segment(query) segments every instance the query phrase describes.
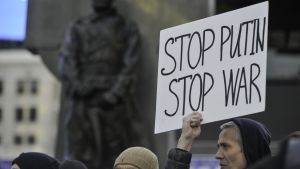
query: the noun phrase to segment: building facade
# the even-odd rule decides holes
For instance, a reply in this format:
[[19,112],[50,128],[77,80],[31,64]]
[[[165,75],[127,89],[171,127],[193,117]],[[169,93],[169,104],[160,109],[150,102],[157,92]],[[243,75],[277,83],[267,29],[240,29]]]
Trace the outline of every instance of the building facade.
[[0,160],[11,160],[23,152],[36,151],[46,153],[50,155],[54,155],[55,143],[57,130],[57,126],[60,98],[60,84],[51,73],[47,69],[38,55],[33,55],[27,51],[22,49],[14,50],[0,50],[0,153]]

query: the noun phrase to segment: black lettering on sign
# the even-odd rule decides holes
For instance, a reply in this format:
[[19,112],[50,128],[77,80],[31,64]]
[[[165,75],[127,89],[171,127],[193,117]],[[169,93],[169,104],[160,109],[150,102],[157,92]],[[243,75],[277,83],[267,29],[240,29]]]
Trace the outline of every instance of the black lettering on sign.
[[175,71],[176,67],[176,61],[173,55],[172,55],[168,52],[167,47],[170,41],[172,45],[174,42],[174,38],[169,38],[165,44],[165,49],[164,47],[165,51],[166,55],[167,55],[171,58],[174,63],[173,69],[172,70],[168,72],[164,72],[165,70],[165,68],[162,68],[161,70],[161,74],[164,76],[170,75],[171,74]]
[[180,49],[180,72],[182,69],[182,61],[183,51],[183,47],[184,41],[183,43],[183,38],[186,37],[190,38],[190,34],[185,34],[180,36],[179,36],[175,38],[175,40],[176,42],[179,38],[181,40],[180,43],[181,41],[180,46],[181,46]]
[[[189,42],[187,54],[188,64],[191,69],[195,69],[198,65],[202,55],[202,50],[203,50],[202,48],[201,37],[199,33],[200,32],[194,32],[191,37]],[[198,44],[200,50],[199,53],[198,59],[196,64],[194,65],[196,66],[191,65],[190,57],[190,53],[191,45],[193,41],[195,35],[197,35],[197,39],[198,41],[196,42],[199,42],[199,46]],[[202,58],[202,64],[203,62],[203,56]]]
[[[211,29],[207,29],[203,31],[203,47],[202,62],[202,67],[204,64],[205,52],[209,50],[213,45],[215,40],[215,34],[213,30]],[[208,46],[206,48],[206,38],[207,40],[206,36],[207,37],[206,33],[209,33],[210,32],[212,36],[212,40]]]
[[185,113],[185,106],[186,92],[186,79],[188,78],[192,79],[192,75],[187,75],[189,76],[185,76],[183,77],[178,79],[178,81],[179,83],[182,79],[184,83],[183,86],[183,97],[182,110],[182,114],[184,117]]
[[[230,39],[229,49],[229,58],[234,59],[234,58],[243,56],[252,55],[259,52],[260,49],[260,51],[264,51],[265,34],[266,30],[266,17],[264,17],[263,20],[263,26],[261,30],[260,25],[260,19],[255,19],[247,21],[240,23],[239,27],[238,28],[238,35],[234,28],[234,25],[228,26],[222,26],[221,29],[221,34],[220,55],[220,61],[222,61],[225,54],[227,54],[223,52],[228,50],[224,50],[228,45],[227,43]],[[251,48],[251,52],[249,54],[248,49],[248,44],[250,44]],[[250,35],[249,33],[249,29],[252,30]],[[225,32],[228,32],[226,37]],[[248,38],[249,36],[253,38]]]
[[[250,70],[250,90],[249,94],[250,92],[250,97],[249,101],[251,104],[252,96],[252,86],[254,86],[258,95],[259,99],[259,102],[261,102],[261,96],[260,91],[258,87],[255,83],[255,80],[259,77],[260,73],[260,66],[258,64],[254,63],[252,65],[251,63]],[[254,68],[258,69],[257,70],[257,71],[256,75],[252,75],[254,74],[253,71],[254,73]],[[256,77],[253,77],[254,76]]]
[[[182,114],[184,117],[185,113],[186,101],[188,101],[188,106],[194,111],[198,111],[200,108],[200,104],[202,112],[205,108],[205,96],[207,96],[212,89],[214,85],[214,80],[213,76],[209,73],[208,72],[204,72],[202,76],[201,75],[197,73],[194,75],[188,75],[177,79],[173,79],[170,83],[169,86],[169,90],[175,97],[177,102],[175,111],[170,112],[164,109],[164,113],[168,116],[173,116],[177,113],[180,106],[182,106]],[[192,103],[192,98],[197,98],[198,100],[197,104],[195,107]],[[182,85],[182,88],[179,86],[175,87],[176,89],[180,88],[183,90],[175,91],[174,90],[173,86],[176,85]],[[192,97],[194,93],[199,93],[199,95],[195,97]],[[195,81],[199,81],[199,83],[195,83]],[[185,91],[189,90],[189,92],[188,93]],[[182,95],[182,98],[178,97]],[[183,84],[180,83],[182,82]]]
[[[221,38],[220,53],[220,61],[222,61],[223,57],[223,47],[227,41],[228,41],[231,36],[232,33],[230,28],[227,26],[222,26],[221,29]],[[228,34],[226,38],[225,39],[224,41],[223,37],[224,39],[224,31],[227,30],[228,32]]]
[[227,73],[226,75],[226,70],[223,70],[224,89],[225,93],[225,106],[227,107],[229,103],[229,100],[231,100],[231,104],[232,106],[236,106],[238,105],[241,91],[245,92],[243,93],[245,97],[245,103],[247,104],[251,104],[253,98],[252,97],[253,93],[252,88],[255,87],[258,97],[258,101],[261,102],[261,96],[259,88],[256,83],[255,81],[259,78],[260,72],[260,68],[258,64],[254,63],[252,63],[249,68],[249,72],[246,71],[245,67],[237,68],[237,70],[229,69],[229,74]]
[[169,91],[174,95],[176,99],[176,104],[177,102],[176,106],[176,110],[172,113],[168,113],[167,110],[164,110],[165,115],[169,116],[173,116],[177,113],[179,105],[179,99],[178,95],[174,92],[172,88],[172,84],[175,82],[177,82],[177,79],[173,79],[169,84]]

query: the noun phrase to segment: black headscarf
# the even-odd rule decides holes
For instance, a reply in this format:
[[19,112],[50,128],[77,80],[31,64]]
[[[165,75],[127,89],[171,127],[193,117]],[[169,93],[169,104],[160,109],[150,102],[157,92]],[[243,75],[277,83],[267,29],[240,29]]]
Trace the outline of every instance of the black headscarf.
[[12,161],[12,164],[17,164],[20,168],[21,169],[59,169],[59,166],[60,164],[58,160],[45,154],[36,152],[30,152],[26,153],[22,153],[16,158]]
[[245,157],[246,158],[248,167],[252,165],[256,162],[265,157],[269,155],[271,155],[271,151],[269,145],[271,141],[271,135],[268,129],[262,124],[256,121],[250,119],[242,118],[233,118],[235,119],[231,119],[239,128],[241,134],[243,145],[243,150]]

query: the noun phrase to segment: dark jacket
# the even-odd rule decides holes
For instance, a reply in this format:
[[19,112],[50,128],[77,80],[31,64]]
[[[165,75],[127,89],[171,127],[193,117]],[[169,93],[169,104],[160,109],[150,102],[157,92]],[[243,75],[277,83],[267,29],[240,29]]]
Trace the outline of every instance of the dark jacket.
[[280,146],[279,152],[277,155],[270,157],[272,156],[267,157],[264,159],[255,164],[251,169],[299,169],[300,167],[300,162],[299,158],[300,154],[300,140],[299,138],[297,139],[293,139],[289,140],[287,139],[282,142]]
[[190,152],[176,148],[174,148],[169,151],[168,156],[167,162],[165,168],[166,169],[189,169],[192,155]]

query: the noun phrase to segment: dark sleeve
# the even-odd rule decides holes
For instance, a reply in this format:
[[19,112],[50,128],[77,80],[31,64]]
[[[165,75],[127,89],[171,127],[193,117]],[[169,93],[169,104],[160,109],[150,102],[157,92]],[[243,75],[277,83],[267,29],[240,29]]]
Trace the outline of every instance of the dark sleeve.
[[137,79],[137,73],[136,69],[137,65],[140,55],[140,37],[139,32],[135,24],[131,23],[130,24],[129,23],[124,31],[127,37],[127,46],[123,56],[123,66],[118,76],[117,80],[115,84],[111,89],[110,91],[105,94],[105,97],[109,102],[114,103],[118,100],[122,98],[127,98],[125,97],[129,94],[130,90],[134,90],[132,87],[136,81]]
[[81,51],[81,41],[79,31],[77,29],[78,26],[76,22],[70,26],[69,27],[65,35],[64,40],[61,46],[60,50],[58,54],[59,63],[58,64],[58,68],[61,80],[66,91],[71,95],[77,94],[82,95],[84,95],[84,93],[87,93],[85,85],[82,82],[80,75],[81,67],[80,63]]
[[189,169],[192,155],[190,152],[176,148],[174,148],[169,151],[168,156],[167,162],[165,168],[166,169]]

